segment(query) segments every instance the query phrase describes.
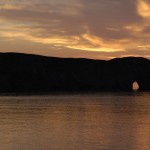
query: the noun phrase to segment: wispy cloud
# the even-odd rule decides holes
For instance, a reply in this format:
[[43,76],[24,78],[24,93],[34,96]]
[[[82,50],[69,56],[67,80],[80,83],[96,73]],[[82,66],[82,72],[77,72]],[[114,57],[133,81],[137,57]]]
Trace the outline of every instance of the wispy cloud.
[[[30,51],[32,53],[60,56],[65,57],[81,57],[102,58],[107,59],[113,57],[127,56],[129,55],[149,57],[150,55],[149,49],[150,41],[147,40],[150,38],[150,4],[148,0],[92,0],[43,0],[22,0],[21,2],[18,0],[6,0],[0,2],[0,42],[3,42],[0,48],[9,51],[9,44],[11,40],[15,43],[20,43],[19,48],[14,44],[10,51],[15,51],[26,52],[24,49],[24,45],[31,45],[27,47],[32,49]],[[47,52],[42,51],[44,47]],[[39,49],[36,52],[35,49]]]

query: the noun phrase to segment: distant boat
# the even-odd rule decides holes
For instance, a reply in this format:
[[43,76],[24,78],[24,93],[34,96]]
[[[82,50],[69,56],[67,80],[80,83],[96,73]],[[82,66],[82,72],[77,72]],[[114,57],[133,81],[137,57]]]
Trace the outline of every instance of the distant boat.
[[137,81],[135,81],[132,86],[132,88],[134,91],[138,91],[139,89],[139,85]]

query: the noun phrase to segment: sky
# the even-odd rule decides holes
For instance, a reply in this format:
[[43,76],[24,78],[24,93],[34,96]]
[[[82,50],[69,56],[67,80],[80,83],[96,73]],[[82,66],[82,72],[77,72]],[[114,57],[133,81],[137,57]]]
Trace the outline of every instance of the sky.
[[98,59],[109,59],[117,57],[123,57],[134,56],[150,58],[150,0],[0,0],[0,52],[12,52],[29,53],[48,56],[63,57],[87,58]]

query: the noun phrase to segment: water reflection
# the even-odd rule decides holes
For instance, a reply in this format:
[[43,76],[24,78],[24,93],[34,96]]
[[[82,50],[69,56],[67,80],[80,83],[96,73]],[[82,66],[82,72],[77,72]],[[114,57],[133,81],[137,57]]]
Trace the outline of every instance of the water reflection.
[[138,93],[134,95],[129,93],[115,94],[108,94],[103,94],[80,95],[78,94],[72,95],[55,95],[39,97],[41,96],[19,97],[1,97],[0,100],[0,141],[1,149],[6,150],[42,150],[40,149],[48,150],[52,149],[53,150],[102,150],[150,150],[150,145],[149,141],[150,137],[150,93]]

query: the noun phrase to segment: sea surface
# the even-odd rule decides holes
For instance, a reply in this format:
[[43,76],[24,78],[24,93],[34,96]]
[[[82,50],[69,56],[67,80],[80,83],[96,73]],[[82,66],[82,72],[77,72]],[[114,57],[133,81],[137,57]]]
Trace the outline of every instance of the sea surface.
[[57,94],[37,96],[0,96],[0,149],[3,150],[150,150],[150,93],[130,92],[132,93],[106,93],[84,94],[77,93],[71,94]]

